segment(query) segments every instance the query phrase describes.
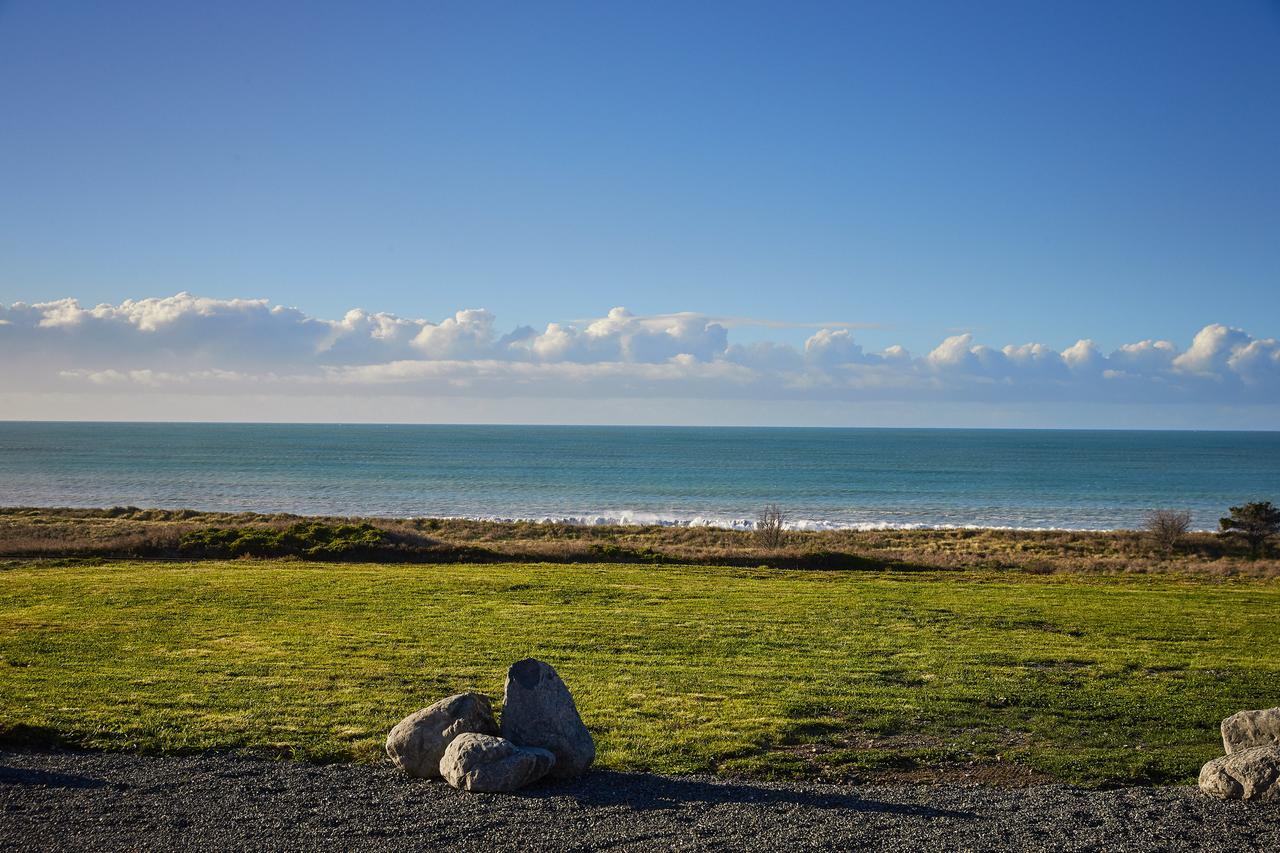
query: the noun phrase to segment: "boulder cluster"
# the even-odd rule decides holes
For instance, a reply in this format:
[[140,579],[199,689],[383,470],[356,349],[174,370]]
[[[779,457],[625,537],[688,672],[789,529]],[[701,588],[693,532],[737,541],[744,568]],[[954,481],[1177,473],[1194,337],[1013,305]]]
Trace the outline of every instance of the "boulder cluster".
[[447,697],[405,718],[390,731],[386,744],[387,754],[396,765],[412,777],[443,778],[457,789],[475,792],[510,792],[546,776],[563,779],[583,773],[595,759],[594,741],[582,721],[567,687],[549,663],[527,658],[512,665],[507,674],[501,724],[496,720],[489,697],[472,692]]
[[1263,710],[1240,711],[1222,721],[1221,730],[1225,755],[1210,761],[1202,767],[1199,777],[1199,786],[1204,793],[1221,798],[1252,800],[1280,800],[1280,707]]

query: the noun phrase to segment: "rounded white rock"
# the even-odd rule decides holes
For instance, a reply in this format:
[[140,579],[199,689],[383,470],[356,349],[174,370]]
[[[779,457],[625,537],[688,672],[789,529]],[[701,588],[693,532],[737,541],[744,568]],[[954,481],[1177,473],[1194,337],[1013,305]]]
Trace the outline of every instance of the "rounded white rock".
[[440,775],[453,787],[470,792],[500,793],[514,791],[543,777],[555,766],[556,757],[546,750],[532,747],[520,747],[503,738],[484,734],[464,733],[455,738],[446,749],[439,766]]
[[498,734],[499,730],[489,698],[479,693],[469,692],[447,697],[405,718],[390,731],[386,743],[386,751],[391,760],[409,775],[422,778],[438,778],[440,774],[440,762],[447,748],[456,737],[463,733]]

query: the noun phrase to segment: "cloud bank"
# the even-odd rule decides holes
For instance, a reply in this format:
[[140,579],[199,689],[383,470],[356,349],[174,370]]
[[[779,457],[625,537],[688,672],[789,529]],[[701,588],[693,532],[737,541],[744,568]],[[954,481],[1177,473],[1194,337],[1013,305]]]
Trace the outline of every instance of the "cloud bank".
[[198,395],[392,395],[489,398],[648,399],[947,402],[952,403],[1182,403],[1249,406],[1280,403],[1280,341],[1217,324],[1205,325],[1184,348],[1166,340],[1142,340],[1105,352],[1087,338],[1061,351],[1037,342],[993,347],[964,334],[947,337],[929,352],[913,354],[898,345],[871,353],[858,342],[849,323],[817,328],[801,346],[769,341],[732,343],[729,330],[750,321],[685,313],[640,317],[619,306],[598,319],[534,327],[501,327],[491,312],[472,307],[436,322],[356,309],[337,320],[322,319],[260,299],[220,300],[184,294],[84,307],[73,299],[0,307],[0,393],[91,395],[101,391]]

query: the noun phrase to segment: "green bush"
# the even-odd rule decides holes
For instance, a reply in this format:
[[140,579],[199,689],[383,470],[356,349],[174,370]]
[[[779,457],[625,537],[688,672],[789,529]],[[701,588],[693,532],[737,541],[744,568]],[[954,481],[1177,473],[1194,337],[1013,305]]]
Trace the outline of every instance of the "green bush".
[[590,553],[597,558],[611,561],[627,563],[652,563],[669,562],[670,558],[656,552],[649,548],[631,548],[610,543],[592,543],[589,548]]
[[367,523],[349,524],[331,524],[320,522],[297,522],[285,528],[240,527],[209,527],[190,531],[182,537],[179,547],[181,552],[193,555],[219,557],[253,556],[258,557],[302,556],[318,559],[339,559],[352,556],[363,556],[392,543],[387,531]]

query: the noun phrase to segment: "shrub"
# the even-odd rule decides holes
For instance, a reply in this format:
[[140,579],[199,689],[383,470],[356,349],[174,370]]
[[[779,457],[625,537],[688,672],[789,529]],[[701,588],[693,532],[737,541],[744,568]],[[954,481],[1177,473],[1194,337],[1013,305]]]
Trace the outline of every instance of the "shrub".
[[1220,534],[1224,536],[1236,536],[1243,539],[1248,543],[1251,557],[1257,557],[1268,539],[1280,531],[1280,510],[1268,501],[1263,502],[1251,502],[1239,507],[1229,507],[1229,517],[1220,518]]
[[769,504],[759,514],[755,527],[757,537],[763,546],[769,548],[777,548],[782,544],[784,537],[786,514],[777,504]]
[[1190,512],[1185,510],[1157,509],[1147,515],[1143,528],[1158,546],[1166,550],[1171,550],[1179,543],[1189,530],[1192,516]]
[[605,561],[616,562],[660,563],[664,561],[663,555],[649,548],[631,548],[610,543],[592,543],[588,549],[592,557]]
[[254,527],[207,527],[188,532],[180,540],[179,551],[206,556],[234,557],[247,556],[264,557],[303,556],[322,559],[333,559],[364,554],[391,543],[387,531],[367,523],[349,524],[331,524],[320,522],[299,522],[281,529]]

